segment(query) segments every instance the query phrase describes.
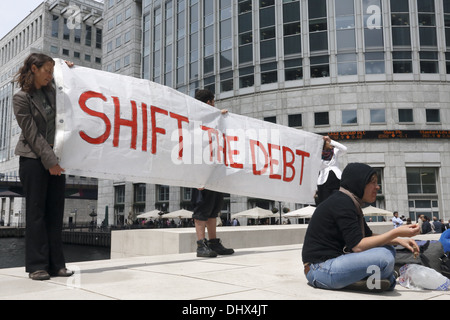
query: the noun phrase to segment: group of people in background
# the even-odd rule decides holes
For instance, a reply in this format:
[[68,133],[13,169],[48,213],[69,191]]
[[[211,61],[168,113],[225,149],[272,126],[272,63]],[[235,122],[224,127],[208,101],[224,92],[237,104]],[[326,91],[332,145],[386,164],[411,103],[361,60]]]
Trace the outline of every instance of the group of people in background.
[[[438,219],[435,215],[431,220],[427,215],[421,214],[418,218],[417,222],[420,228],[420,234],[442,233],[448,229],[450,229],[450,219],[446,224],[442,219]],[[411,224],[411,218],[405,218],[404,216],[398,217],[398,211],[394,211],[392,221],[394,228],[396,228],[404,224]]]

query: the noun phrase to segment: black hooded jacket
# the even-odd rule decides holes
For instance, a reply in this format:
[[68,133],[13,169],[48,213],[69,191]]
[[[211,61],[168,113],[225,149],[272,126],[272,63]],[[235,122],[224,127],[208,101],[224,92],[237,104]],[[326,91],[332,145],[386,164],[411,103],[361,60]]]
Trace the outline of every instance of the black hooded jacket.
[[[302,250],[302,259],[304,263],[319,263],[344,254],[344,247],[347,253],[362,240],[363,236],[360,222],[358,218],[358,211],[352,199],[346,194],[336,190],[332,195],[317,207],[309,223]],[[363,197],[365,186],[375,172],[370,166],[360,163],[350,163],[343,171],[340,185],[361,199]],[[371,236],[372,232],[364,221],[363,225],[365,229],[365,236]]]

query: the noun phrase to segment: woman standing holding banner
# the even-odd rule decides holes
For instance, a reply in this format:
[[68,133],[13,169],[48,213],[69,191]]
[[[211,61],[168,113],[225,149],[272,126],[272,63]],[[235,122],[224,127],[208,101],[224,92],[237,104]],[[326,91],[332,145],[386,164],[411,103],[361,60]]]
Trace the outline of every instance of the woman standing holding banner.
[[[64,211],[65,191],[65,182],[64,169],[60,167],[58,160],[53,150],[56,128],[55,122],[56,114],[56,94],[53,85],[53,73],[55,62],[50,56],[33,52],[26,60],[16,76],[15,80],[21,89],[13,98],[14,113],[22,132],[15,150],[15,154],[20,156],[20,162],[19,173],[26,199],[26,233],[25,268],[32,280],[46,280],[53,276],[70,276],[74,273],[66,270],[61,238]],[[66,62],[70,68],[73,63]]]

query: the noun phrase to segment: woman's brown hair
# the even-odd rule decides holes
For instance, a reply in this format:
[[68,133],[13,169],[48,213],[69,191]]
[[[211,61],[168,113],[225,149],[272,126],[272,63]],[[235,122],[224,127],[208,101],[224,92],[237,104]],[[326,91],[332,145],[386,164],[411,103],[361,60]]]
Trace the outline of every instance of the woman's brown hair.
[[[32,65],[35,65],[38,69],[42,67],[45,63],[49,62],[55,63],[52,57],[39,53],[32,53],[25,59],[24,64],[19,70],[15,77],[14,81],[18,83],[19,87],[24,91],[30,93],[35,90],[34,79],[34,75],[32,71]],[[53,84],[49,83],[48,85],[49,87]]]

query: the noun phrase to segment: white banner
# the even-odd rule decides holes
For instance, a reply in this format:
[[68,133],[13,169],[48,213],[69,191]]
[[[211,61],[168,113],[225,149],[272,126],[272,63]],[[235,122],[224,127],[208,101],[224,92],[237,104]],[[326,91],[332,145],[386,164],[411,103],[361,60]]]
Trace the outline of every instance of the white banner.
[[311,203],[315,192],[320,163],[323,141],[321,136],[303,131],[231,113],[222,114],[219,110],[173,89],[153,82],[77,66],[69,69],[62,60],[56,59],[55,78],[57,93],[57,131],[55,143],[55,151],[66,174],[95,177],[101,179],[107,179],[198,188],[202,187],[221,192],[259,198],[297,203]]

